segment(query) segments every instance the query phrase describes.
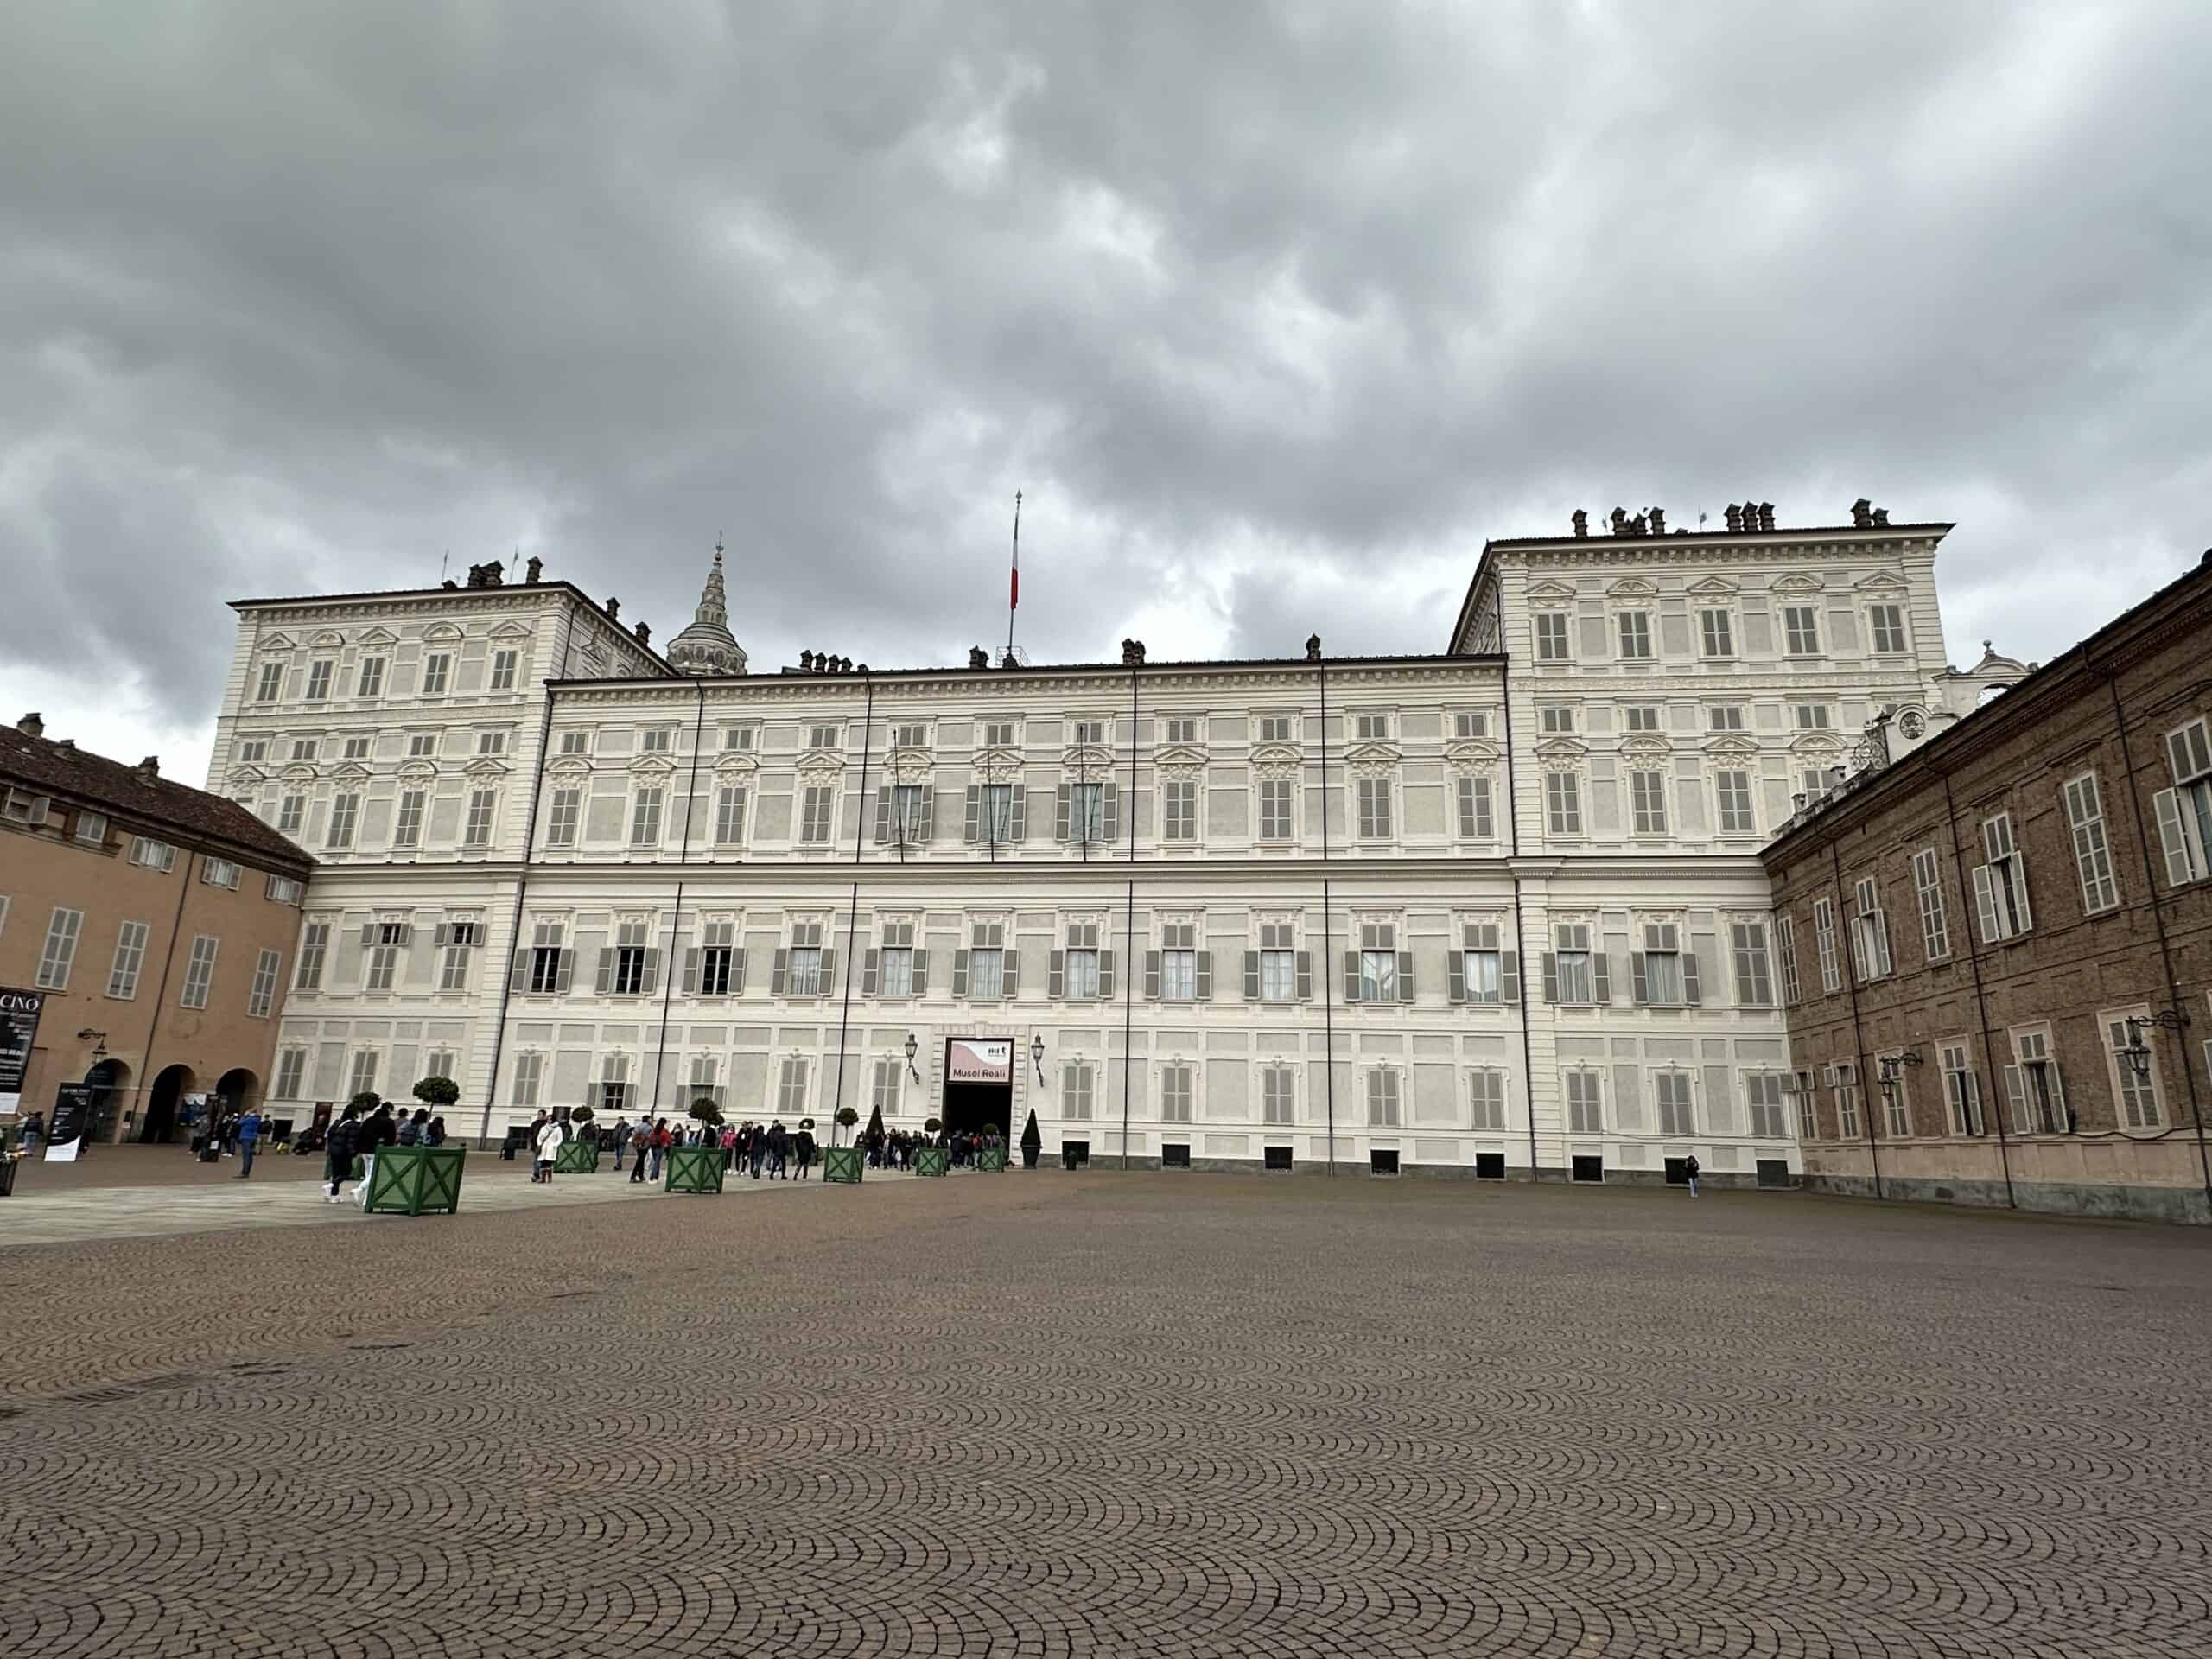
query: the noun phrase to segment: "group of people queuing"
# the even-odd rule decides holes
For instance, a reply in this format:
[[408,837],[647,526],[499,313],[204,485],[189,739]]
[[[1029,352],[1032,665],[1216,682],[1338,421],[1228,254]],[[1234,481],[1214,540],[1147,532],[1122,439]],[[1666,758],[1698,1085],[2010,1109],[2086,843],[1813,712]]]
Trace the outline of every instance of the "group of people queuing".
[[994,1126],[979,1132],[957,1131],[931,1135],[924,1133],[885,1129],[879,1124],[862,1132],[857,1142],[864,1148],[868,1168],[911,1171],[915,1153],[925,1147],[938,1146],[947,1150],[949,1166],[974,1167],[985,1152],[1003,1151],[1007,1142]]
[[[336,1203],[346,1198],[365,1207],[378,1152],[384,1147],[440,1147],[446,1142],[448,1133],[442,1116],[433,1116],[427,1108],[418,1108],[410,1114],[382,1101],[369,1111],[350,1103],[325,1132],[326,1202]],[[351,1176],[355,1158],[361,1160],[363,1172],[351,1192],[340,1193],[341,1184]]]
[[632,1181],[658,1180],[666,1152],[675,1146],[719,1147],[725,1172],[748,1173],[753,1179],[808,1179],[817,1151],[810,1125],[804,1123],[795,1131],[786,1129],[779,1119],[763,1123],[748,1120],[735,1125],[702,1124],[690,1128],[673,1127],[665,1117],[656,1120],[640,1119],[634,1127],[618,1121],[616,1164],[618,1171],[626,1151],[632,1155]]

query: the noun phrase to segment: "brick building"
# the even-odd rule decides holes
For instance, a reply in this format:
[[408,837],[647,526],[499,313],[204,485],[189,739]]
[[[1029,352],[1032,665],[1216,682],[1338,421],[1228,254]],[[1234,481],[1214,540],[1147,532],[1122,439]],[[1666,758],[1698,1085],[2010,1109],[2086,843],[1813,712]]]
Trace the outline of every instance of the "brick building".
[[2203,1124],[2212,1090],[2212,552],[2205,563],[1945,732],[1892,759],[1878,728],[1858,775],[1801,811],[1766,849],[1794,1071],[1783,1082],[1799,1129],[1807,1183],[1829,1191],[2168,1219],[2212,1220],[2212,1163]]
[[237,804],[162,777],[152,756],[132,767],[47,738],[39,715],[0,728],[0,987],[37,992],[43,1004],[19,1103],[21,1116],[49,1110],[58,1085],[85,1080],[97,1087],[91,1139],[161,1141],[177,1137],[186,1096],[205,1093],[237,1103],[259,1101],[265,1088],[312,857]]

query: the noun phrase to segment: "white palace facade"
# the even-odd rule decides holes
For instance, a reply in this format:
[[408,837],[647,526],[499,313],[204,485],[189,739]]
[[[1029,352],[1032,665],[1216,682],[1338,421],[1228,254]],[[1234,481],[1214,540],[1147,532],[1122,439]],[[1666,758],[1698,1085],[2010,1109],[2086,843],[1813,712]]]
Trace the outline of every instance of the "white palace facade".
[[679,1116],[703,1094],[732,1117],[829,1118],[841,1102],[898,1127],[997,1117],[1017,1136],[1033,1109],[1048,1156],[1067,1143],[1102,1162],[1650,1180],[1690,1152],[1719,1180],[1781,1179],[1798,1167],[1781,988],[1803,944],[1777,938],[1758,849],[1866,742],[1912,743],[1971,708],[1989,676],[1947,668],[1933,569],[1944,524],[1893,526],[1861,502],[1848,525],[1787,531],[1748,505],[1723,532],[1668,532],[1658,513],[1585,535],[1490,543],[1441,654],[1383,657],[1154,663],[1131,641],[1119,664],[874,671],[832,658],[753,674],[727,626],[720,550],[696,620],[665,648],[565,582],[502,582],[496,565],[441,589],[244,601],[209,787],[254,808],[316,857],[266,1100],[295,1118],[369,1088],[404,1100],[422,1075],[459,1081],[455,1128],[491,1136],[550,1106]]

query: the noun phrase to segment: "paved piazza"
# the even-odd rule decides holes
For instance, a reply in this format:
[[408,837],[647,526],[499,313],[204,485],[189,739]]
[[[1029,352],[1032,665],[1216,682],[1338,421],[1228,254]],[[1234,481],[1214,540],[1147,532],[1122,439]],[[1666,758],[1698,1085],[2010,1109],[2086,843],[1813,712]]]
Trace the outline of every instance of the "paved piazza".
[[2191,1231],[1877,1207],[1794,1196],[1484,1188],[1342,1178],[1036,1173],[692,1198],[514,1205],[451,1217],[269,1226],[10,1247],[15,1200],[0,1201],[0,1655],[1702,1655],[2192,1656],[2212,1650],[2212,1237]]

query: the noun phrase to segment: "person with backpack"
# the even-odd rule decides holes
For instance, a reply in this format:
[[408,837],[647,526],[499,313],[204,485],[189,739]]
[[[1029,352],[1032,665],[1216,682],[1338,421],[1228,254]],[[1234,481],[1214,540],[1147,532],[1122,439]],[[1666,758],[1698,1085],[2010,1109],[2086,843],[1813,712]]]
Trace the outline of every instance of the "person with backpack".
[[334,1204],[341,1201],[341,1184],[349,1178],[355,1153],[359,1109],[350,1104],[344,1109],[341,1117],[327,1129],[325,1139],[327,1191],[326,1201]]
[[357,1128],[356,1151],[363,1160],[363,1174],[350,1197],[365,1210],[372,1179],[373,1166],[377,1153],[382,1147],[397,1143],[397,1131],[390,1103],[383,1103]]
[[675,1143],[675,1138],[664,1116],[656,1122],[650,1141],[652,1166],[648,1181],[658,1181],[660,1178],[662,1165],[669,1151]]
[[613,1170],[619,1173],[623,1166],[623,1158],[631,1142],[631,1129],[625,1117],[618,1116],[613,1133],[615,1154]]
[[646,1173],[649,1150],[652,1138],[652,1131],[649,1122],[643,1117],[630,1133],[630,1146],[633,1154],[632,1167],[630,1179],[633,1184],[644,1184],[647,1179]]

